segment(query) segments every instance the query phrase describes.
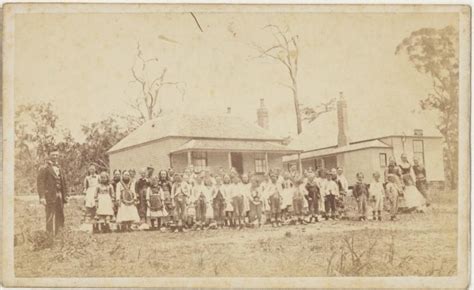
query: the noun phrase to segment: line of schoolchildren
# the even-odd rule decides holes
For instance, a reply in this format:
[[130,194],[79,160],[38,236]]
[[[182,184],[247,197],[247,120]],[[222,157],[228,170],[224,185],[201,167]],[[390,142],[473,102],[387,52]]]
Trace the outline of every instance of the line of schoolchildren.
[[[266,175],[239,175],[234,169],[228,174],[221,169],[215,176],[207,170],[199,171],[190,167],[182,174],[176,174],[171,170],[161,170],[156,176],[152,167],[140,171],[138,179],[133,177],[128,170],[114,172],[111,181],[107,172],[96,173],[95,167],[91,166],[84,183],[85,193],[85,221],[93,224],[95,231],[111,231],[111,224],[118,225],[120,231],[130,231],[133,225],[139,225],[139,229],[154,229],[179,231],[222,228],[226,227],[240,229],[246,226],[260,227],[268,221],[274,227],[284,224],[305,224],[318,221],[322,217],[326,219],[337,219],[344,216],[344,198],[350,194],[348,183],[341,168],[329,171],[322,169],[314,172],[310,169],[301,176],[294,166],[287,172],[272,170]],[[367,209],[370,202],[373,211],[373,220],[382,220],[383,202],[385,197],[389,204],[391,220],[396,220],[400,195],[405,197],[406,204],[416,208],[422,205],[423,201],[419,192],[396,164],[390,164],[385,175],[386,183],[381,182],[379,173],[374,173],[372,183],[366,184],[362,173],[357,173],[357,181],[352,187],[352,195],[356,198],[360,220],[367,220]],[[419,196],[406,199],[408,195],[415,195],[414,188]]]

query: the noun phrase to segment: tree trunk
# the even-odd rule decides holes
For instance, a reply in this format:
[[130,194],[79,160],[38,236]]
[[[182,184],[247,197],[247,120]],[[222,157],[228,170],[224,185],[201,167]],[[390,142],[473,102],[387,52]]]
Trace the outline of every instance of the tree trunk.
[[301,111],[298,96],[297,86],[296,81],[293,81],[293,98],[295,111],[296,117],[297,133],[298,135],[302,133],[302,122]]
[[149,106],[150,107],[147,107],[148,116],[148,120],[154,119],[153,118],[153,107]]

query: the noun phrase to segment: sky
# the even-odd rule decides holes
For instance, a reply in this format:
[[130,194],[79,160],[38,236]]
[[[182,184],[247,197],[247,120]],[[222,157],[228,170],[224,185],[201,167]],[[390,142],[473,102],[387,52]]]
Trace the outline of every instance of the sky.
[[189,13],[101,14],[18,14],[15,19],[15,105],[40,100],[53,102],[59,117],[60,125],[71,130],[75,138],[82,139],[81,125],[101,120],[113,114],[135,113],[128,104],[140,93],[139,87],[132,80],[131,68],[135,65],[138,42],[145,58],[157,58],[158,62],[147,71],[147,76],[151,78],[167,68],[166,80],[180,83],[185,89],[184,95],[171,86],[163,90],[160,101],[164,112],[174,112],[179,108],[198,113],[224,113],[227,107],[232,107],[232,113],[255,122],[259,99],[263,98],[269,111],[270,129],[278,135],[292,135],[296,132],[295,117],[291,92],[281,84],[290,82],[283,66],[268,59],[254,58],[259,54],[252,44],[256,43],[263,47],[272,47],[273,39],[265,25],[272,24],[289,29],[289,33],[298,36],[299,54],[298,86],[301,103],[311,106],[335,97],[342,91],[348,103],[349,123],[368,128],[373,125],[390,126],[385,120],[396,120],[400,118],[413,118],[414,122],[436,123],[436,114],[419,112],[419,101],[431,91],[431,82],[428,77],[417,72],[408,61],[406,55],[395,55],[395,47],[413,31],[425,27],[441,28],[449,25],[458,26],[458,14],[383,13],[207,13],[195,13],[202,28],[202,33]]

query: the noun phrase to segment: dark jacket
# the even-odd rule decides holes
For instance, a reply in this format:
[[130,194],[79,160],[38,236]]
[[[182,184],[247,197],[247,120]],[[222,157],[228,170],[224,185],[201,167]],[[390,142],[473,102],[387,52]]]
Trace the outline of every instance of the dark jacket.
[[57,194],[59,191],[61,194],[61,196],[64,203],[66,202],[67,193],[66,182],[64,174],[60,168],[59,172],[59,176],[55,174],[52,164],[48,162],[48,164],[40,168],[37,178],[37,189],[40,199],[43,198],[46,200],[46,203],[55,203]]
[[363,195],[364,195],[368,198],[369,197],[368,186],[367,184],[358,182],[354,185],[353,190],[353,196],[357,198],[358,198]]

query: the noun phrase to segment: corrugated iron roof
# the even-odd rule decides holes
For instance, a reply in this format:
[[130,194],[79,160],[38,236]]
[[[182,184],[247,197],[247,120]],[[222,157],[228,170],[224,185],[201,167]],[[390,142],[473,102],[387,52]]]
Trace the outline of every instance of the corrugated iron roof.
[[127,136],[112,147],[108,152],[109,153],[156,140],[167,137],[213,138],[218,139],[234,139],[251,140],[280,141],[284,139],[280,136],[276,136],[255,124],[231,114],[209,115],[205,115],[178,113],[169,113],[148,121]]
[[[402,117],[387,116],[387,119],[369,119],[357,122],[352,122],[349,115],[348,135],[351,143],[372,140],[390,136],[414,136],[414,130],[419,129],[423,130],[423,137],[442,137],[435,125],[428,120],[421,118],[417,118],[416,115],[408,113]],[[306,125],[300,135],[294,136],[290,144],[296,148],[300,148],[306,151],[319,149],[337,146],[338,127],[336,111],[332,111],[322,115],[312,123]]]

